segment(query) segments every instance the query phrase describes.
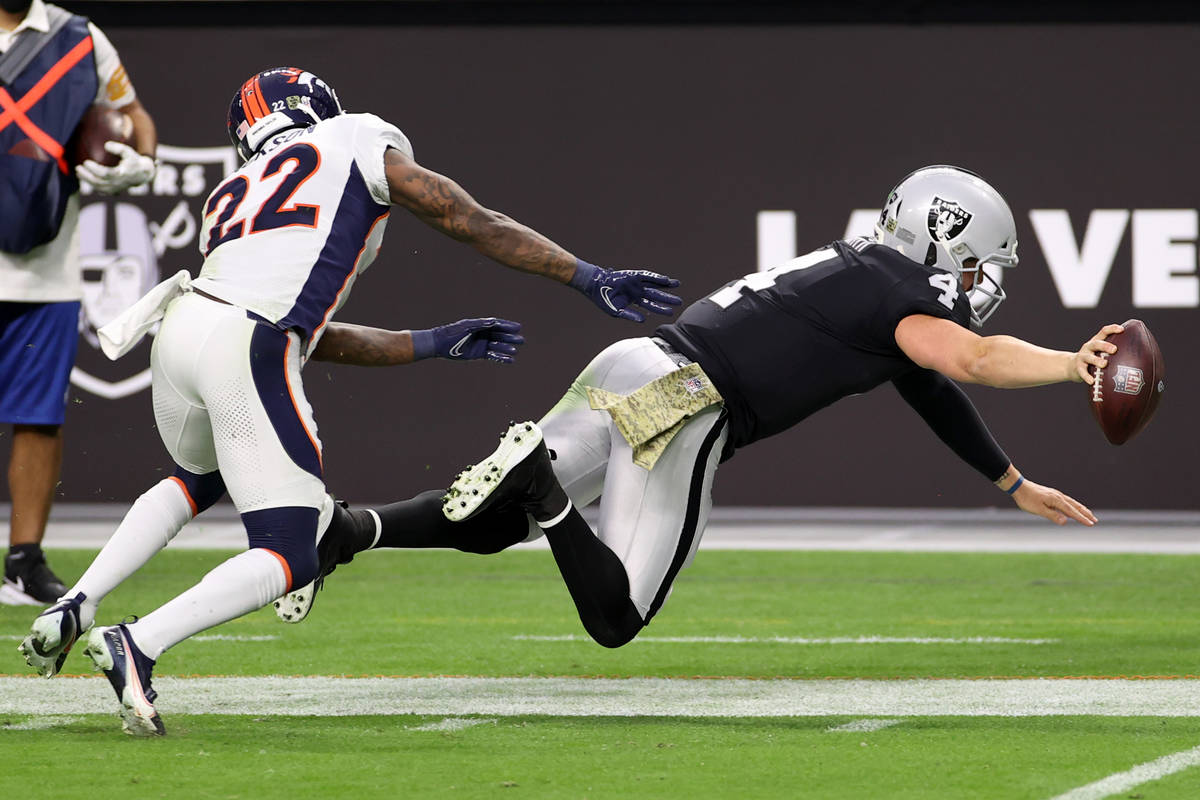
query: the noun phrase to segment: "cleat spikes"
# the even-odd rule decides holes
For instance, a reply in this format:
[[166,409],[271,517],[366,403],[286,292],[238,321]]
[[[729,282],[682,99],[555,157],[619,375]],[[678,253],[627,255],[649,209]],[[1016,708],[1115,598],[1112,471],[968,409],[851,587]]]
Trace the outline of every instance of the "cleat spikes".
[[[473,517],[496,503],[499,497],[503,503],[512,502],[521,496],[525,475],[540,474],[539,459],[546,460],[546,455],[534,456],[539,450],[544,451],[541,429],[533,422],[512,423],[500,438],[500,443],[493,453],[465,471],[450,487],[450,492],[457,502],[443,507],[443,514],[451,522],[462,521]],[[550,482],[554,481],[551,473]]]

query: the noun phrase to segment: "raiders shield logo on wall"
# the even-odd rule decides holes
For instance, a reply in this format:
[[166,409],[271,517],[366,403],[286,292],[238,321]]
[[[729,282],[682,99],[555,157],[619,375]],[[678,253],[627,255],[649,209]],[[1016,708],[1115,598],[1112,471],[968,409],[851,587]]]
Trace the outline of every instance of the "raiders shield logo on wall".
[[159,169],[150,184],[114,197],[85,192],[80,213],[80,258],[84,285],[79,324],[81,340],[71,382],[74,386],[105,399],[120,399],[150,387],[149,338],[117,362],[109,361],[100,350],[96,330],[117,316],[159,282],[161,273],[173,273],[184,267],[196,275],[201,262],[196,240],[208,191],[236,167],[236,154],[231,146],[199,148],[158,145]]
[[928,217],[928,230],[931,237],[934,241],[944,241],[952,239],[960,234],[970,222],[973,215],[961,207],[957,202],[947,201],[935,196],[930,206]]

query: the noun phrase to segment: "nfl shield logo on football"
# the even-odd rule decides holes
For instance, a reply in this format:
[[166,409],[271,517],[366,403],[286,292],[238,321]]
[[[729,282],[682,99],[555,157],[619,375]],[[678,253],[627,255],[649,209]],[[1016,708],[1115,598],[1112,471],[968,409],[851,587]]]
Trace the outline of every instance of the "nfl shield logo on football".
[[138,393],[150,386],[149,338],[116,363],[109,360],[100,351],[96,330],[117,316],[160,281],[162,274],[187,269],[195,276],[202,261],[196,244],[208,191],[236,167],[236,154],[231,146],[193,148],[159,145],[157,153],[160,163],[152,182],[112,198],[91,191],[84,183],[79,226],[83,296],[79,321],[80,343],[70,382],[77,388],[106,399],[117,399]]
[[1113,378],[1114,391],[1131,395],[1139,394],[1143,386],[1144,380],[1142,370],[1138,368],[1124,365],[1119,365]]

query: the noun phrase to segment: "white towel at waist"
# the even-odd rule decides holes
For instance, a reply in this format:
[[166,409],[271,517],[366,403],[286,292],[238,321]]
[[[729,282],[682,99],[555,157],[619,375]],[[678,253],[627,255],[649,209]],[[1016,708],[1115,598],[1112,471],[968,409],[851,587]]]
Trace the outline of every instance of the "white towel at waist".
[[141,340],[163,317],[167,305],[174,299],[190,289],[191,279],[188,271],[181,270],[154,287],[139,300],[98,331],[101,347],[106,356],[112,360],[116,360],[135,347]]

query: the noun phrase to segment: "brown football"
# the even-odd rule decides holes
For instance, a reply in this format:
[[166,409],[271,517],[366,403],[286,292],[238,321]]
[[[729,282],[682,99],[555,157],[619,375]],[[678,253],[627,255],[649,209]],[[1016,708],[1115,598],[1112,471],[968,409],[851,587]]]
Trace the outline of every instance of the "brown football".
[[1141,320],[1132,319],[1124,323],[1124,331],[1106,339],[1117,346],[1117,352],[1110,356],[1105,369],[1089,368],[1097,379],[1089,388],[1089,401],[1093,414],[1108,441],[1114,445],[1122,445],[1146,426],[1155,412],[1165,388],[1165,371],[1163,357],[1155,338]]
[[115,166],[119,161],[119,157],[107,151],[103,145],[108,141],[117,141],[131,146],[135,144],[133,121],[127,114],[108,107],[93,105],[87,111],[77,127],[68,150],[73,164],[78,165],[88,158],[106,166]]

